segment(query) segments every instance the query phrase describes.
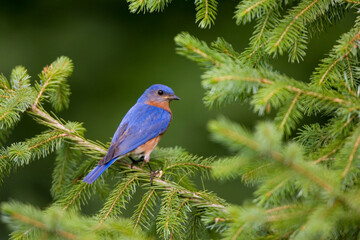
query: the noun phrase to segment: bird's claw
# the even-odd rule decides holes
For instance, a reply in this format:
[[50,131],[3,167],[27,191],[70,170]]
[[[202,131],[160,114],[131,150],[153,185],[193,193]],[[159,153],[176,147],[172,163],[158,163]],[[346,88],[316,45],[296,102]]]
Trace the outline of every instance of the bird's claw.
[[150,184],[153,185],[153,181],[154,177],[156,177],[160,172],[160,170],[156,170],[154,171],[150,171]]

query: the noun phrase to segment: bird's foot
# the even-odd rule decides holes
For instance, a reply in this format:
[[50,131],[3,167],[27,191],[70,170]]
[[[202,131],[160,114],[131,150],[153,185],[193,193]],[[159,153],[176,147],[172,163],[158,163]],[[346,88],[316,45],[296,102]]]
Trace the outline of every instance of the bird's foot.
[[156,176],[160,174],[160,177],[162,175],[162,171],[160,170],[156,170],[154,171],[150,171],[150,184],[153,185],[153,180]]

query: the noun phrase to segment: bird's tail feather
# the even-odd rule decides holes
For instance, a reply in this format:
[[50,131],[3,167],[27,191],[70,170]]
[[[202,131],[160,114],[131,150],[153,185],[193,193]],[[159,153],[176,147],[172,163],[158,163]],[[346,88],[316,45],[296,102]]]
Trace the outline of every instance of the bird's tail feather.
[[89,184],[93,183],[109,166],[118,158],[115,158],[113,159],[104,165],[99,165],[94,168],[83,180],[83,182],[87,182]]

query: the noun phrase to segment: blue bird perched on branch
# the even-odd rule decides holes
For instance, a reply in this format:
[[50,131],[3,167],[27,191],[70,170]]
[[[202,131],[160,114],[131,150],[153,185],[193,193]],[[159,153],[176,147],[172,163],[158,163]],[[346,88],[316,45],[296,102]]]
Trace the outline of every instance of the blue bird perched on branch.
[[[114,135],[111,144],[105,157],[99,161],[98,165],[84,178],[83,182],[92,183],[112,164],[118,159],[124,157],[129,157],[134,162],[132,163],[144,160],[149,166],[151,173],[151,182],[155,173],[151,168],[149,162],[151,153],[158,143],[161,138],[168,128],[172,118],[172,113],[169,107],[170,100],[180,100],[180,98],[176,96],[171,88],[167,86],[159,84],[155,84],[148,88],[137,101],[137,102],[127,113],[121,122]],[[135,160],[131,157],[139,157],[139,160]]]

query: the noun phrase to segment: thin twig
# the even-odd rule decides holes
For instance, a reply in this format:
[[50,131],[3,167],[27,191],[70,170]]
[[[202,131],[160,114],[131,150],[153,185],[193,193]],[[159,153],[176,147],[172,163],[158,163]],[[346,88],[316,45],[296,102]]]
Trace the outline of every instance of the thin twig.
[[292,205],[285,205],[281,206],[266,210],[265,212],[268,213],[270,213],[283,210],[286,209],[296,207],[296,205],[294,204],[290,204]]
[[287,112],[286,113],[284,118],[281,123],[279,128],[282,129],[284,126],[293,108],[294,107],[297,100],[301,94],[302,93],[297,93],[292,102]]
[[204,52],[197,48],[191,45],[187,45],[186,47],[199,55],[205,58],[206,59],[207,59],[211,62],[216,66],[220,66],[220,63],[216,60],[212,58],[212,57],[208,55]]
[[351,154],[350,154],[348,162],[345,169],[344,170],[342,174],[342,178],[345,178],[350,168],[356,152],[360,142],[360,134],[357,138],[352,150]]
[[41,110],[35,105],[34,105],[27,111],[37,116],[44,120],[52,126],[53,128],[58,129],[66,133],[67,137],[68,137],[76,142],[80,145],[85,147],[89,149],[97,150],[98,152],[102,154],[106,154],[107,150],[99,146],[98,145],[88,141],[85,139],[79,136],[74,132],[71,130],[67,128],[57,120],[52,117],[47,113],[46,112]]
[[339,145],[330,152],[324,155],[313,162],[314,164],[318,164],[318,163],[329,159],[327,158],[330,156],[340,149],[341,145]]
[[[325,79],[325,78],[332,68],[341,60],[346,57],[347,57],[351,50],[347,50],[347,51],[333,62],[325,72],[322,76],[319,82],[319,85],[321,85]],[[354,41],[359,39],[360,35],[360,30],[359,32],[354,35],[354,37],[348,42],[350,43],[345,46],[344,45],[343,51],[344,51],[349,47],[347,46],[351,45],[355,48],[359,47],[358,46],[353,44]]]
[[[332,97],[324,95],[320,93],[301,89],[297,87],[290,85],[283,86],[293,92],[298,93],[309,96],[315,97],[319,99],[323,99],[329,101],[346,105],[351,105],[351,102],[338,97]],[[256,82],[264,84],[274,84],[275,82],[268,79],[259,77],[260,78],[254,77],[242,77],[235,75],[224,75],[226,76],[221,76],[211,79],[215,82],[217,82],[229,80],[237,80],[251,82]],[[350,109],[353,111],[359,107],[354,107]]]

